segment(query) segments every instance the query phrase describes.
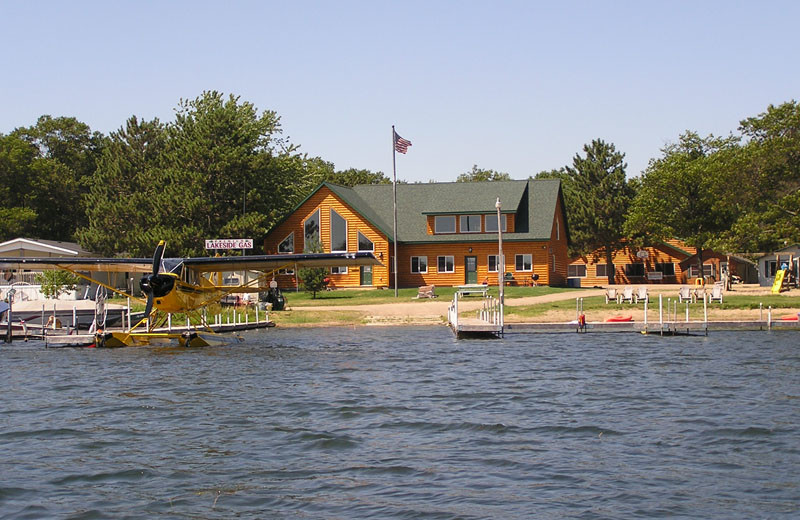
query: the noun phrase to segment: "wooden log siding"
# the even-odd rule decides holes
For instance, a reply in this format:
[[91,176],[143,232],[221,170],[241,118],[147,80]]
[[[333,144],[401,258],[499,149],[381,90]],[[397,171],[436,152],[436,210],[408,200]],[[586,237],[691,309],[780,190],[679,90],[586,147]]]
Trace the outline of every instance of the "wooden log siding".
[[[498,282],[498,273],[488,271],[488,256],[498,254],[498,244],[494,242],[475,242],[471,243],[447,243],[413,244],[402,245],[399,251],[399,265],[398,282],[401,287],[407,287],[427,285],[446,286],[462,285],[466,282],[465,257],[474,255],[477,259],[477,280],[479,284],[488,277],[489,285],[497,286]],[[538,284],[549,284],[553,274],[550,268],[551,263],[549,259],[550,242],[503,242],[503,249],[505,260],[505,269],[501,272],[511,272],[518,283],[528,280],[534,273],[539,275]],[[517,254],[532,254],[533,271],[515,271],[515,258]],[[427,256],[428,273],[411,273],[411,256]],[[454,273],[439,273],[437,263],[438,256],[454,256]],[[562,257],[566,260],[566,246]],[[566,265],[566,261],[562,260],[561,264]],[[472,252],[468,252],[471,246]]]
[[[319,209],[320,213],[320,238],[325,252],[330,252],[331,208],[347,221],[347,251],[356,252],[358,248],[358,231],[373,242],[375,248],[373,253],[383,265],[373,266],[372,285],[378,287],[387,287],[389,283],[389,243],[386,237],[375,227],[341,200],[328,187],[323,187],[307,200],[282,223],[270,232],[264,243],[265,251],[269,254],[277,253],[278,246],[293,230],[295,253],[303,252],[304,236],[303,227],[305,220]],[[349,267],[347,274],[329,274],[333,287],[358,287],[360,283],[360,268]],[[295,276],[281,275],[276,278],[281,288],[295,287],[296,282]]]
[[[627,246],[614,252],[613,259],[615,270],[615,284],[681,283],[686,283],[686,274],[679,263],[687,257],[674,255],[671,249],[654,247],[645,247],[641,249],[648,251],[648,258],[643,261],[635,255],[639,249],[633,250]],[[589,255],[579,257],[571,261],[569,265],[586,265],[586,277],[581,278],[581,285],[585,287],[608,284],[608,277],[596,275],[597,264],[606,264],[605,253],[600,249]],[[628,277],[625,273],[625,264],[644,263],[646,272],[655,271],[655,263],[673,263],[675,268],[675,276],[664,276],[662,281],[649,280],[645,277]]]

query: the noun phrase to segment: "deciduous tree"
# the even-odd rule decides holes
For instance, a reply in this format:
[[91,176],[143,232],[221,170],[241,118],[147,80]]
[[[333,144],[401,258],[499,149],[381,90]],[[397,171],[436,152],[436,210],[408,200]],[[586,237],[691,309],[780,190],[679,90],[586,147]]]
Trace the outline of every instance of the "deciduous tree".
[[492,181],[511,180],[509,173],[495,171],[495,170],[479,168],[477,165],[473,165],[472,170],[462,174],[457,177],[456,182],[471,182]]

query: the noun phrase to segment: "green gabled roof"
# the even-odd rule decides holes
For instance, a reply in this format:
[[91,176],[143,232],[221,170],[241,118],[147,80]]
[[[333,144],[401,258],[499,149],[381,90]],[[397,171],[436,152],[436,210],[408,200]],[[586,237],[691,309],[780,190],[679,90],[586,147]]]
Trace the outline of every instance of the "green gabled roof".
[[[507,240],[549,240],[551,233],[553,216],[560,193],[560,180],[530,180],[453,183],[397,184],[398,228],[398,241],[407,243],[496,241],[497,233],[429,235],[427,231],[427,215],[446,214],[492,214],[496,212],[495,203],[499,196],[503,213],[513,213],[517,215],[516,232],[503,234]],[[393,213],[392,185],[357,185],[351,189],[366,205],[380,224],[374,223],[383,229],[392,229]],[[373,220],[368,214],[362,213],[368,219]]]
[[[431,235],[427,234],[427,215],[448,214],[496,214],[495,202],[500,197],[503,212],[516,214],[515,232],[503,234],[504,240],[514,241],[518,240],[541,241],[550,239],[558,199],[562,199],[559,179],[525,180],[412,184],[397,184],[398,242],[411,243],[496,241],[497,233]],[[392,240],[393,220],[393,188],[391,184],[371,185],[357,185],[351,188],[325,182],[318,186],[295,210],[325,185],[337,196]],[[567,228],[562,231],[569,237]]]

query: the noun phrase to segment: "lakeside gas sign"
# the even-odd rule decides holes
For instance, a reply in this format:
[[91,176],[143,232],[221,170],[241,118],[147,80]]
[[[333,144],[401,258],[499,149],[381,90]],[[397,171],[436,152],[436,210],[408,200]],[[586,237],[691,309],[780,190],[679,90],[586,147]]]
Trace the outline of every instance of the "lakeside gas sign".
[[253,249],[253,239],[213,239],[211,240],[205,240],[205,249]]

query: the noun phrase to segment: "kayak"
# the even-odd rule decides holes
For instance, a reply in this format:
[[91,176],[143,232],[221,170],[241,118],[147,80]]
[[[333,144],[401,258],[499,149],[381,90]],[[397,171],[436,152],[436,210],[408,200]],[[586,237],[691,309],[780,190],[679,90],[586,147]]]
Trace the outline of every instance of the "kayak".
[[628,322],[633,321],[633,320],[632,316],[613,316],[605,319],[606,322]]

